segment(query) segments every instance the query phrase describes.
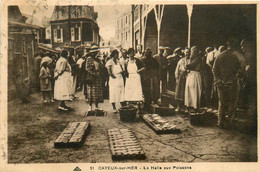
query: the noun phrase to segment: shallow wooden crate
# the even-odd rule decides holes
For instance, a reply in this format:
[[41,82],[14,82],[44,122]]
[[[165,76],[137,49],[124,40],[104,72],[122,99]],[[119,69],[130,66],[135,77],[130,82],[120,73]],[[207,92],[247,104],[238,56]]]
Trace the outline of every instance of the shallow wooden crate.
[[71,122],[63,131],[55,141],[54,143],[54,147],[57,148],[63,148],[78,147],[82,146],[84,143],[87,135],[90,130],[91,125],[90,124],[89,122]]
[[119,161],[119,160],[132,159],[145,159],[145,155],[143,150],[142,148],[137,141],[137,140],[134,134],[131,130],[127,129],[121,129],[116,128],[108,130],[109,143],[112,156],[112,160]]
[[170,104],[167,106],[166,107],[160,106],[156,104],[151,104],[151,109],[153,114],[158,114],[162,116],[171,116],[175,115],[175,108],[171,105]]
[[[143,114],[143,119],[146,124],[157,134],[174,134],[181,133],[180,129],[178,129],[176,125],[170,124],[167,120],[163,119],[160,115],[156,114],[145,114],[144,116]],[[161,121],[163,122],[160,122]]]

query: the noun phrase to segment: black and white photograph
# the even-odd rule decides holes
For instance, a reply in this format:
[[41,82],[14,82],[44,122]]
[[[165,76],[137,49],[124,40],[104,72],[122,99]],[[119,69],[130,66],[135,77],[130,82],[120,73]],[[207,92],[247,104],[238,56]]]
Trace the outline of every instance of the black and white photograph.
[[[257,77],[257,20],[259,9],[259,2],[255,2],[225,1],[211,2],[145,1],[76,1],[27,0],[23,1],[2,1],[1,34],[1,126],[1,166],[0,171],[19,171],[17,164],[26,165],[28,171],[70,171],[81,171],[85,172],[104,171],[223,171],[230,167],[229,171],[258,171],[260,167],[258,163],[258,138]],[[48,165],[46,169],[35,166],[31,170],[30,165]],[[202,167],[197,164],[212,164],[215,168],[208,166]],[[59,165],[53,170],[48,164]],[[224,162],[224,166],[216,166]]]

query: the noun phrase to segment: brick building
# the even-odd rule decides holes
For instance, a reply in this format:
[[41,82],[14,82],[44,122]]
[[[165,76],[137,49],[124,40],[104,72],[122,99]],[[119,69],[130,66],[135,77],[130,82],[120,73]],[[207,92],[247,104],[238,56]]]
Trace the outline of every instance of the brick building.
[[55,6],[55,8],[50,21],[51,25],[51,37],[53,48],[58,48],[56,47],[63,48],[68,47],[73,49],[88,43],[92,43],[99,44],[100,40],[99,31],[99,27],[96,21],[98,16],[96,12],[94,12],[94,7],[90,6]]

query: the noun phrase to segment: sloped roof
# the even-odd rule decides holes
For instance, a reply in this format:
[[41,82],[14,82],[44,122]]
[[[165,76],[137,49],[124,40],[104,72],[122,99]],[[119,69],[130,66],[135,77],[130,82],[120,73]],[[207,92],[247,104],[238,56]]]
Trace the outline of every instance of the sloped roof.
[[21,14],[26,17],[28,18],[26,19],[25,23],[34,25],[42,27],[44,27],[40,21],[32,15],[23,13]]
[[68,20],[69,18],[69,10],[70,12],[70,18],[72,19],[76,19],[83,18],[90,19],[94,21],[96,21],[97,15],[98,14],[94,12],[94,7],[90,6],[55,6],[55,8],[54,10],[50,21]]
[[26,17],[22,15],[20,10],[18,6],[16,5],[14,6],[8,6],[8,20],[11,21],[24,23],[26,19]]
[[13,21],[8,21],[8,25],[11,26],[19,27],[28,28],[35,29],[39,29],[42,27],[39,26],[30,24],[24,23]]

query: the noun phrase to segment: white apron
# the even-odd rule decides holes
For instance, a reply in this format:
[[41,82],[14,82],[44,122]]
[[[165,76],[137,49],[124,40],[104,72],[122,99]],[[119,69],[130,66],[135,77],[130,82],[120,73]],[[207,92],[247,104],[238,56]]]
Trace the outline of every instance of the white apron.
[[109,95],[110,103],[123,102],[124,102],[124,81],[121,72],[122,70],[120,66],[119,62],[117,62],[117,66],[113,61],[114,65],[112,68],[113,71],[112,72],[115,76],[117,78],[112,78],[110,75],[109,82]]
[[191,70],[186,79],[185,94],[184,102],[185,106],[190,107],[192,107],[196,109],[200,108],[201,98],[202,87],[201,84],[201,77],[200,72],[192,71]]
[[54,98],[57,100],[68,100],[70,99],[71,89],[72,82],[71,81],[71,73],[67,71],[65,71],[62,75],[58,77],[59,78],[55,81],[54,92]]
[[141,79],[140,74],[137,73],[137,66],[136,64],[129,61],[127,67],[127,68],[129,75],[127,79],[126,77],[125,94],[125,101],[143,101],[143,95],[142,90]]
[[[63,74],[59,76],[57,80],[55,80],[54,91],[54,98],[57,100],[69,100],[72,88],[72,83],[71,68],[69,64],[67,63],[65,63],[63,62],[67,60],[61,59],[62,57],[57,61],[56,66],[57,71],[58,70],[62,70],[60,69],[65,68],[65,70]],[[66,66],[62,66],[65,65],[66,64]]]

